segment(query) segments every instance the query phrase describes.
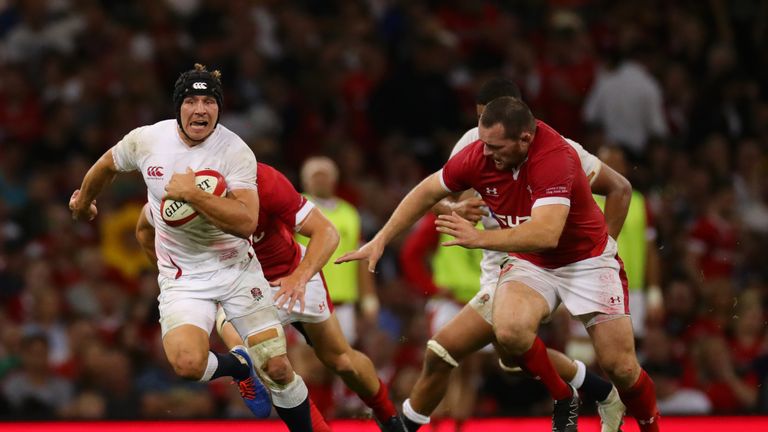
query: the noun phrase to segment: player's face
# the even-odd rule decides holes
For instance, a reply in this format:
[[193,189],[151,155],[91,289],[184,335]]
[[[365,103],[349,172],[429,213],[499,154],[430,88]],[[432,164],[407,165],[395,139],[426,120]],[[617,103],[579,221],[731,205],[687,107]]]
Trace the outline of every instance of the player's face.
[[484,127],[481,123],[479,127],[479,134],[480,140],[484,143],[483,152],[484,156],[492,159],[496,169],[503,171],[513,170],[521,164],[527,155],[529,146],[533,136],[530,132],[522,132],[519,137],[514,139],[506,137],[504,126],[500,122],[488,128]]
[[201,141],[208,137],[215,127],[219,112],[219,108],[215,98],[205,95],[195,95],[186,97],[182,103],[180,111],[181,124],[189,138],[195,141]]
[[311,176],[310,180],[306,186],[306,189],[310,194],[320,198],[328,198],[332,197],[335,191],[336,183],[335,177],[330,173],[326,171],[318,171]]

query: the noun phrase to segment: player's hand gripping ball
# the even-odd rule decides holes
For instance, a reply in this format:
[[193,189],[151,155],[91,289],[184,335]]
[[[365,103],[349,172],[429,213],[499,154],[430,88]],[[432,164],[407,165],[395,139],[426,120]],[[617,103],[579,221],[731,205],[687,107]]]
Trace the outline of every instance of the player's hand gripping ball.
[[[163,199],[161,203],[161,215],[166,224],[173,227],[179,227],[193,220],[198,216],[198,212],[190,205],[183,201],[178,201],[170,199]],[[195,172],[195,183],[198,188],[205,192],[221,197],[226,194],[227,186],[224,177],[216,171],[211,169],[206,169]]]

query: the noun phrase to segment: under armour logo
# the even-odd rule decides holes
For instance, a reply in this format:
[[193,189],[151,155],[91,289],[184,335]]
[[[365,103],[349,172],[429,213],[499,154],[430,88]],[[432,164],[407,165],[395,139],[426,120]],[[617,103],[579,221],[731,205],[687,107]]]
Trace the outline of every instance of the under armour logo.
[[497,188],[486,188],[486,194],[491,195],[498,195]]
[[156,178],[164,176],[163,171],[163,167],[159,166],[151,166],[147,168],[147,176],[149,177]]
[[207,83],[203,82],[194,82],[192,86],[193,89],[203,90],[207,89]]
[[609,298],[611,304],[614,304],[621,303],[621,297],[613,297],[613,296]]

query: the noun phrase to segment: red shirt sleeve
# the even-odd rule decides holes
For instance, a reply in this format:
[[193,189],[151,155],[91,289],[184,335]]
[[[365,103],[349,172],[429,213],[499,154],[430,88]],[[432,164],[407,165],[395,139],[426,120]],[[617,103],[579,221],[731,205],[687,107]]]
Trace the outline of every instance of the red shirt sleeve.
[[471,188],[471,181],[473,174],[476,175],[480,168],[477,162],[476,153],[479,145],[482,146],[482,143],[475,143],[468,146],[447,161],[440,173],[442,184],[452,192],[457,192],[466,190]]
[[580,163],[574,152],[554,150],[546,153],[533,162],[529,170],[529,179],[532,207],[549,204],[563,204],[570,205],[570,200],[574,179],[580,169]]
[[405,241],[400,253],[400,262],[402,271],[405,278],[413,288],[417,290],[419,295],[429,297],[437,293],[440,289],[434,284],[432,272],[427,263],[429,257],[434,251],[438,244],[439,235],[435,228],[434,222],[437,218],[431,213],[427,213],[417,224],[415,228],[408,236]]
[[288,227],[295,227],[297,224],[296,216],[302,208],[307,203],[307,199],[296,191],[296,190],[287,178],[281,173],[270,166],[259,163],[258,170],[259,186],[267,188],[260,193],[260,206],[262,206],[265,212],[280,220]]

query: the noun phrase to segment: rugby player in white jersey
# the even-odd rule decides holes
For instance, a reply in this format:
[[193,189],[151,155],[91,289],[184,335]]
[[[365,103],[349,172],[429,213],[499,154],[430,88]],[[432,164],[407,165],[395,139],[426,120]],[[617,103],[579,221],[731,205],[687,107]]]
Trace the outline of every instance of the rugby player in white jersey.
[[[441,315],[450,314],[455,317],[438,331],[430,342],[431,346],[425,357],[425,365],[408,399],[404,401],[403,412],[408,430],[415,431],[422,424],[429,423],[429,417],[447,392],[448,378],[455,366],[470,354],[493,340],[492,313],[493,300],[502,262],[507,254],[502,252],[482,250],[480,290],[470,302],[460,310],[442,311]],[[615,388],[608,382],[588,370],[581,361],[573,361],[558,351],[547,349],[548,355],[560,376],[598,402],[598,408],[602,424],[602,432],[616,432],[621,425],[624,412],[624,407]],[[566,139],[578,154],[583,171],[589,180],[593,192],[607,196],[606,216],[609,234],[617,237],[628,209],[631,186],[625,178],[608,167],[602,165],[601,161],[574,141]],[[484,202],[473,193],[469,193],[462,199],[446,198],[432,209],[439,214],[449,214],[453,211],[473,222],[481,222],[486,230],[499,229],[499,223],[489,214]],[[492,79],[485,83],[477,94],[476,106],[478,117],[491,100],[505,96],[520,98],[520,91],[513,82],[503,79]],[[479,139],[478,128],[474,127],[465,133],[452,150],[451,157]],[[437,355],[444,351],[445,356]]]
[[[91,220],[98,214],[94,199],[118,173],[139,170],[147,186],[149,207],[156,224],[155,248],[158,268],[160,322],[166,355],[175,372],[183,378],[205,382],[223,376],[230,376],[237,380],[244,400],[257,417],[267,417],[271,409],[270,401],[256,374],[269,386],[276,410],[291,431],[312,431],[307,387],[287,360],[285,338],[269,285],[251,248],[250,238],[258,223],[259,205],[256,183],[256,159],[253,153],[237,135],[218,123],[222,102],[221,74],[196,63],[195,68],[182,74],[175,83],[173,95],[177,118],[134,129],[99,159],[88,171],[80,188],[73,193],[69,205],[75,220]],[[226,354],[209,352],[209,336],[215,321],[217,303],[221,304],[231,322],[247,346],[236,347]],[[164,199],[186,202],[201,215],[175,228],[162,221],[161,208]],[[202,191],[195,185],[195,170],[215,170],[226,180],[227,194],[222,197]]]

